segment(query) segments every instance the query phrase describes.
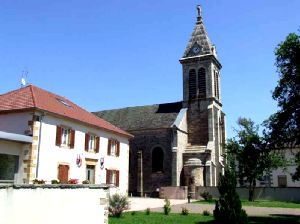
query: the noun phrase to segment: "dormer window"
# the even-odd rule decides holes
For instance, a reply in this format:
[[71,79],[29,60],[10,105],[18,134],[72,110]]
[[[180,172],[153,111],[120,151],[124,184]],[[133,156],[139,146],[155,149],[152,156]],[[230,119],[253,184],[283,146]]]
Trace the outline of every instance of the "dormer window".
[[57,100],[65,106],[67,107],[71,107],[71,105],[67,102],[64,100],[60,98],[57,98]]

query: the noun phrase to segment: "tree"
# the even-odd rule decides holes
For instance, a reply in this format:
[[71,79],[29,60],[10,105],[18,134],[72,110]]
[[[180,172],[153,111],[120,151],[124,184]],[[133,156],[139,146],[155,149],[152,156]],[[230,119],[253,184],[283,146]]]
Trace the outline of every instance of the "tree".
[[[300,145],[300,36],[295,33],[291,33],[286,37],[285,41],[281,42],[275,50],[277,71],[279,75],[279,81],[272,94],[273,99],[277,101],[279,110],[271,116],[265,123],[267,128],[266,133],[268,143],[270,148],[276,149],[293,148]],[[300,172],[296,172],[293,176],[294,180],[300,180]],[[298,170],[300,170],[300,160],[295,160],[298,164]],[[296,157],[296,158],[300,158],[300,152]]]
[[242,205],[238,195],[236,191],[236,179],[235,174],[232,169],[231,170],[228,166],[225,170],[225,174],[221,175],[219,183],[218,188],[220,195],[219,199],[216,203],[214,212],[214,216],[215,220],[219,223],[223,223],[238,224],[247,223],[247,216],[246,212],[242,209]]
[[238,119],[239,130],[236,130],[237,134],[236,138],[229,139],[227,145],[226,143],[227,153],[229,158],[229,163],[234,166],[241,185],[243,185],[245,181],[248,185],[249,191],[249,195],[248,200],[253,202],[254,196],[254,190],[256,185],[256,181],[259,177],[263,176],[265,172],[269,171],[273,167],[275,167],[278,162],[271,153],[271,151],[267,148],[263,137],[260,137],[258,133],[259,129],[259,126],[254,124],[254,122],[250,119],[242,118]]

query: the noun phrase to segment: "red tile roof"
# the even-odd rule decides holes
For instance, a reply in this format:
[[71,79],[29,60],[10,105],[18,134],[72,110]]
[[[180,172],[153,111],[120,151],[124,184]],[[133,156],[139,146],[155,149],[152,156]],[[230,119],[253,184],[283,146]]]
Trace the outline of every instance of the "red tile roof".
[[19,111],[29,109],[37,109],[53,113],[61,116],[79,121],[96,127],[102,129],[118,134],[128,137],[133,137],[130,134],[102,119],[89,112],[78,106],[64,97],[60,96],[37,87],[33,85],[29,85],[19,89],[0,95],[0,112]]

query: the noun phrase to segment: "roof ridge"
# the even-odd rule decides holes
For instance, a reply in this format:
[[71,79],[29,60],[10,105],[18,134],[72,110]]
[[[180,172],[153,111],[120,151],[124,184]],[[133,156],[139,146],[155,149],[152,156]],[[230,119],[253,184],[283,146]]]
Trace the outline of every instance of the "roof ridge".
[[32,98],[34,107],[37,107],[36,102],[35,95],[33,89],[33,85],[31,84],[30,83],[29,87],[32,94]]
[[132,106],[125,107],[119,108],[110,109],[102,110],[92,112],[90,113],[95,113],[107,111],[121,110],[125,109],[134,108],[143,107],[158,106],[164,104],[166,104],[179,103],[183,101],[174,101],[176,102],[164,103],[150,104],[146,105]]

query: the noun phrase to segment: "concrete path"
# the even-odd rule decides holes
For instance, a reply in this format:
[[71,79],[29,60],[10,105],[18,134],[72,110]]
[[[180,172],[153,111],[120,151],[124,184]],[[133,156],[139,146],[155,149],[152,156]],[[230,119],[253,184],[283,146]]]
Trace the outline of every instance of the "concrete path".
[[[129,199],[131,203],[131,207],[129,211],[143,211],[147,208],[151,208],[151,211],[163,212],[164,200],[155,198],[136,198],[134,197]],[[252,207],[248,206],[242,208],[246,210],[248,215],[253,216],[258,216],[279,215],[300,215],[300,209],[284,208],[278,208],[256,207]],[[192,203],[188,204],[186,200],[175,200],[171,199],[172,212],[179,213],[181,212],[181,208],[184,207],[188,208],[191,213],[201,213],[205,210],[209,211],[212,214],[215,206],[210,204],[196,204]]]

